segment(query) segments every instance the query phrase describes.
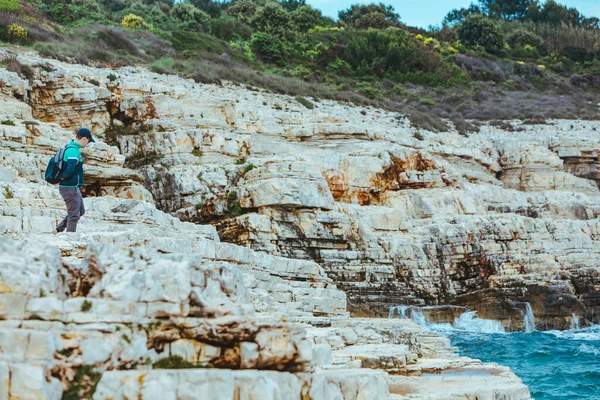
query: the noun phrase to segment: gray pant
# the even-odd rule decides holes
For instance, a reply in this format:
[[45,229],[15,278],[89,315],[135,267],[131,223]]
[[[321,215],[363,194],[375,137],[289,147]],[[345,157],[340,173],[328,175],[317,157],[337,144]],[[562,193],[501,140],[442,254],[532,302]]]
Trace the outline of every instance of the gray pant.
[[83,198],[79,188],[71,188],[59,187],[59,192],[66,204],[68,214],[60,223],[57,227],[57,232],[63,232],[66,227],[67,232],[76,232],[77,224],[81,216],[83,216],[85,212]]

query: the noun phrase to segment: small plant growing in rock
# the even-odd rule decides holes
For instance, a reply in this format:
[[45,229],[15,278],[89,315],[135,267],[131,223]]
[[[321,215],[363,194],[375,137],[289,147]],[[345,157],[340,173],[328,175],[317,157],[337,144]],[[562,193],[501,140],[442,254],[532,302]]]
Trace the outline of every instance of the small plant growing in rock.
[[295,99],[301,104],[308,109],[314,109],[314,104],[305,98],[301,96],[297,96]]
[[424,140],[424,136],[418,131],[413,134],[413,136],[414,138],[421,141]]
[[227,200],[228,216],[232,218],[243,214],[243,210],[238,199],[237,195],[235,191],[230,191],[227,196]]
[[131,344],[131,339],[125,334],[124,334],[121,336],[123,340],[129,344]]
[[254,165],[252,163],[248,163],[244,168],[244,173],[246,173],[250,171],[254,168]]
[[195,146],[192,151],[192,154],[197,157],[202,157],[203,153],[202,149],[200,147],[196,146]]
[[199,202],[195,205],[195,209],[198,210],[202,209],[203,205],[203,202]]
[[181,369],[200,368],[204,367],[200,364],[193,363],[183,359],[181,356],[168,356],[170,357],[163,358],[159,360],[153,364],[153,369]]
[[68,390],[63,393],[62,400],[68,400],[91,399],[101,378],[102,374],[93,371],[93,366],[83,366],[77,370],[77,372],[74,377]]
[[235,161],[235,165],[243,165],[245,162],[245,160],[243,159],[238,159]]
[[90,83],[96,86],[100,86],[100,82],[98,80],[94,79],[90,79],[89,82]]
[[86,300],[85,299],[81,306],[81,311],[84,312],[85,312],[89,311],[92,307],[92,303]]
[[0,122],[0,124],[4,125],[15,126],[15,125],[14,121],[10,120],[4,120]]
[[14,194],[9,186],[4,186],[4,195],[5,199],[10,199],[14,198]]
[[107,78],[109,81],[113,82],[117,80],[118,80],[118,76],[112,73],[108,75]]

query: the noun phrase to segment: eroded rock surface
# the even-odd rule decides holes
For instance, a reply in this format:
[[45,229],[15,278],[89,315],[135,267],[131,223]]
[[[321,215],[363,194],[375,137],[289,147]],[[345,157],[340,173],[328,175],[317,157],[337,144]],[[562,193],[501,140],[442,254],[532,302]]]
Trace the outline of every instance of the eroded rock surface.
[[[451,304],[477,310],[482,317],[500,319],[509,329],[522,329],[525,303],[531,303],[538,329],[568,327],[574,315],[591,324],[600,308],[598,153],[597,123],[553,120],[547,125],[522,125],[522,132],[507,132],[488,127],[466,137],[452,131],[436,134],[421,131],[422,141],[405,117],[394,113],[320,100],[311,111],[290,98],[228,85],[215,87],[131,67],[113,70],[70,65],[24,53],[18,59],[34,67],[35,77],[31,82],[0,68],[0,120],[15,123],[0,125],[0,252],[0,397],[57,399],[75,387],[82,398],[99,382],[93,398],[152,398],[161,392],[180,399],[200,393],[218,393],[225,399],[382,399],[470,397],[528,399],[529,391],[509,369],[458,356],[448,340],[407,320],[350,317],[349,309],[358,315],[387,316],[389,306]],[[41,174],[48,159],[82,125],[90,126],[101,140],[86,152],[86,211],[76,234],[51,235],[56,222],[64,216],[64,205],[55,188],[44,183]],[[447,380],[443,372],[467,371]]]

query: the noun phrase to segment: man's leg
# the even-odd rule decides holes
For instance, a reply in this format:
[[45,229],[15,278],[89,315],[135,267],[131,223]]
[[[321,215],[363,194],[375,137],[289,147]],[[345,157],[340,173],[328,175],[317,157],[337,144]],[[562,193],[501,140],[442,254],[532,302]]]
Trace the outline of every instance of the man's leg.
[[64,200],[67,207],[67,211],[68,215],[66,218],[66,226],[67,232],[76,232],[77,224],[79,219],[80,219],[83,200],[81,194],[80,190],[77,188],[60,188],[59,191]]
[[66,229],[68,217],[68,216],[69,215],[65,216],[63,220],[60,222],[56,228],[57,233],[58,232],[62,232]]

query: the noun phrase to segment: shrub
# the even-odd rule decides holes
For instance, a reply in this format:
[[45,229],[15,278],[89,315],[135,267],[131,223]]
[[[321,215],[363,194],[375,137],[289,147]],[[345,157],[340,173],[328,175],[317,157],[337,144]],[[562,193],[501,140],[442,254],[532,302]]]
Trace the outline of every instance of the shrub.
[[471,15],[466,18],[464,22],[460,24],[457,31],[460,41],[467,46],[481,46],[487,50],[485,51],[494,52],[500,50],[504,47],[504,35],[499,25],[491,19],[481,15]]
[[21,77],[30,81],[34,78],[35,72],[29,65],[23,64],[18,60],[16,56],[10,56],[12,57],[5,58],[2,62],[7,70],[17,73]]
[[181,22],[195,22],[199,23],[203,25],[207,24],[210,18],[206,13],[200,10],[190,3],[182,2],[175,4],[171,10],[171,16],[177,19]]
[[534,33],[528,31],[524,29],[519,29],[510,33],[507,38],[507,43],[514,49],[526,46],[527,45],[540,49],[543,47],[544,43],[542,38]]
[[124,16],[121,22],[122,26],[129,29],[151,29],[150,25],[147,24],[143,18],[134,14],[129,14],[125,16]]
[[50,13],[54,21],[62,25],[73,26],[78,26],[87,25],[94,22],[100,22],[107,23],[109,22],[102,13],[102,9],[96,0],[82,0],[75,2],[68,2],[57,0],[51,1],[50,9]]
[[252,35],[250,42],[250,45],[252,49],[259,57],[265,61],[280,65],[284,64],[289,52],[287,48],[281,40],[269,34],[261,32],[257,32]]
[[314,109],[314,104],[305,98],[301,96],[298,96],[295,98],[297,102],[301,104],[308,109]]
[[247,41],[252,36],[252,31],[250,27],[234,18],[229,16],[222,16],[216,19],[215,19],[210,22],[210,30],[213,35],[220,39],[228,41],[228,42],[239,38]]
[[346,61],[339,59],[335,59],[337,60],[328,64],[326,68],[328,72],[337,76],[353,76],[353,71],[351,65]]
[[15,125],[14,121],[10,120],[6,119],[8,120],[4,120],[0,121],[0,124],[3,125],[11,126],[15,126]]
[[7,34],[9,41],[20,42],[24,42],[27,40],[28,34],[28,30],[25,28],[17,24],[14,23],[8,26]]
[[20,8],[21,6],[20,0],[0,0],[0,11],[13,11]]
[[188,50],[192,51],[205,50],[211,52],[220,54],[225,51],[224,45],[212,36],[201,32],[179,30],[170,32],[170,36],[169,38],[175,49],[182,52]]
[[236,192],[232,191],[230,191],[227,196],[227,202],[228,216],[232,218],[243,214],[243,210],[239,202]]
[[127,54],[135,56],[141,55],[137,45],[133,41],[127,37],[125,33],[117,29],[110,27],[106,27],[102,26],[104,27],[99,28],[96,34],[96,37],[105,44],[107,48],[114,50],[123,50]]

